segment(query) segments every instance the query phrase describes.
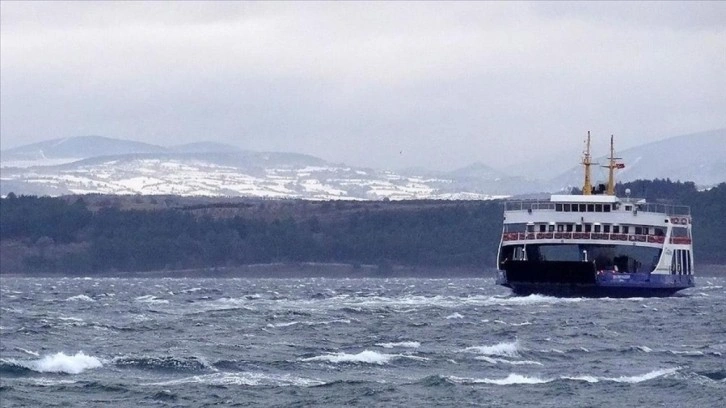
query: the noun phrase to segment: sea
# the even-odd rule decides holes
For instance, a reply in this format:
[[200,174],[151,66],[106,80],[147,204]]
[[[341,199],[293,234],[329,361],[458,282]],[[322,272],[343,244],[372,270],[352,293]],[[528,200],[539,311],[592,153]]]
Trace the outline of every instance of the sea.
[[451,407],[474,406],[499,407],[726,407],[726,278],[699,278],[696,287],[669,298],[592,299],[539,296],[516,297],[489,278],[446,279],[398,278],[343,279],[79,278],[23,278],[3,276],[0,281],[0,405],[4,407],[319,407],[323,406],[400,407],[422,406]]

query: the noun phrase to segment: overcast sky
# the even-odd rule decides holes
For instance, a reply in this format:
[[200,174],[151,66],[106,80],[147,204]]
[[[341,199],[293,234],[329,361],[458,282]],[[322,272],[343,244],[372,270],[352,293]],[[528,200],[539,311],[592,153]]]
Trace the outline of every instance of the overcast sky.
[[677,135],[726,127],[726,2],[565,3],[427,2],[362,3],[112,2],[0,2],[0,145],[2,149],[59,137],[97,135],[169,145],[205,140],[231,144],[247,149],[300,152],[347,164],[392,168],[416,166],[450,170],[477,161],[499,168],[568,150],[579,150],[586,131],[591,130],[602,155],[611,132],[622,149]]

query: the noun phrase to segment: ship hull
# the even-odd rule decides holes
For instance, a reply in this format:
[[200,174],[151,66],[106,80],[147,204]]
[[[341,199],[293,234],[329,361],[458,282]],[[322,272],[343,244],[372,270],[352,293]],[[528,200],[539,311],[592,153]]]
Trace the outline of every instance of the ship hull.
[[514,261],[504,263],[498,277],[498,284],[511,288],[514,294],[519,295],[539,294],[552,296],[569,297],[665,297],[670,296],[681,290],[694,286],[693,276],[687,275],[665,275],[645,273],[618,273],[614,271],[597,271],[593,262],[554,262]]

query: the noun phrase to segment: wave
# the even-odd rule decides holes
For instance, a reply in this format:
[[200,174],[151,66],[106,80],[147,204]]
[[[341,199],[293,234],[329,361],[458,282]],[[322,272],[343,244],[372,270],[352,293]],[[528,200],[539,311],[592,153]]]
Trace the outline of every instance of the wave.
[[179,371],[183,372],[206,371],[218,371],[204,359],[196,356],[181,358],[166,356],[158,357],[142,357],[138,358],[132,357],[118,357],[113,359],[112,362],[115,366],[122,368],[130,368],[155,371]]
[[448,377],[451,381],[461,384],[482,384],[505,385],[534,384],[540,384],[549,383],[557,381],[582,381],[590,383],[597,383],[602,381],[624,383],[638,383],[647,381],[672,374],[678,371],[678,367],[677,368],[661,369],[652,371],[641,375],[614,377],[598,377],[589,375],[577,376],[563,376],[556,378],[545,378],[529,376],[513,373],[504,378],[470,378]]
[[476,352],[488,356],[518,357],[520,348],[518,340],[513,342],[503,342],[490,346],[480,346],[469,347],[463,350],[467,351]]
[[145,296],[140,296],[135,298],[135,301],[143,303],[158,304],[168,304],[170,300],[156,298],[155,296],[151,295],[143,295]]
[[488,362],[492,364],[503,363],[513,365],[537,365],[542,366],[543,364],[539,362],[535,361],[527,360],[509,360],[501,358],[493,358],[485,356],[479,356],[474,359]]
[[80,295],[73,296],[66,299],[64,300],[69,301],[78,301],[95,302],[95,300],[88,296],[83,294],[78,294]]
[[420,342],[414,341],[405,341],[401,342],[397,342],[379,343],[374,344],[376,345],[388,349],[397,347],[408,348],[419,348],[421,344]]
[[641,375],[613,377],[596,377],[587,375],[583,376],[569,377],[561,377],[561,379],[568,380],[583,381],[592,383],[596,383],[602,381],[625,383],[639,383],[672,374],[678,371],[678,368],[670,368],[668,369],[662,369],[651,371]]
[[22,352],[26,354],[31,355],[35,357],[40,357],[39,353],[33,351],[18,347],[15,347],[14,350]]
[[67,355],[62,352],[46,356],[37,360],[23,361],[19,361],[12,359],[4,360],[0,360],[0,372],[14,374],[28,374],[29,371],[41,373],[54,373],[77,374],[87,370],[102,367],[101,360],[93,356],[88,356],[81,351],[73,355]]
[[318,356],[302,359],[302,361],[323,361],[333,363],[360,363],[384,365],[395,359],[402,358],[417,360],[426,360],[428,358],[409,355],[399,354],[389,354],[376,352],[376,351],[365,350],[357,354],[339,353]]
[[293,376],[288,374],[280,375],[274,375],[256,372],[241,372],[237,373],[221,372],[183,378],[168,381],[146,384],[150,386],[162,386],[192,384],[201,384],[219,386],[288,386],[307,387],[325,385],[325,382],[315,379]]
[[547,380],[536,377],[530,377],[518,374],[512,373],[507,376],[507,377],[499,379],[482,378],[478,379],[454,377],[449,377],[450,380],[456,383],[463,384],[482,384],[505,385],[530,384],[541,384],[550,382],[553,380]]

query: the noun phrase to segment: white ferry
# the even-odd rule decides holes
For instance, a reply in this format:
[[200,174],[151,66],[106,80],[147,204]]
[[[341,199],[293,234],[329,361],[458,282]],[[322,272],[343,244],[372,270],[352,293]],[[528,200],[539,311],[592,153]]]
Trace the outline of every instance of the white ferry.
[[534,293],[570,296],[642,297],[671,295],[680,290],[694,286],[694,261],[692,247],[691,215],[689,207],[647,202],[643,199],[631,198],[628,190],[624,199],[615,195],[614,171],[624,167],[614,155],[612,136],[608,166],[609,176],[607,185],[592,186],[590,179],[591,153],[589,131],[582,163],[585,171],[582,195],[552,195],[549,200],[508,201],[505,205],[503,230],[498,253],[498,270],[497,283],[512,289],[514,293],[526,295]]

